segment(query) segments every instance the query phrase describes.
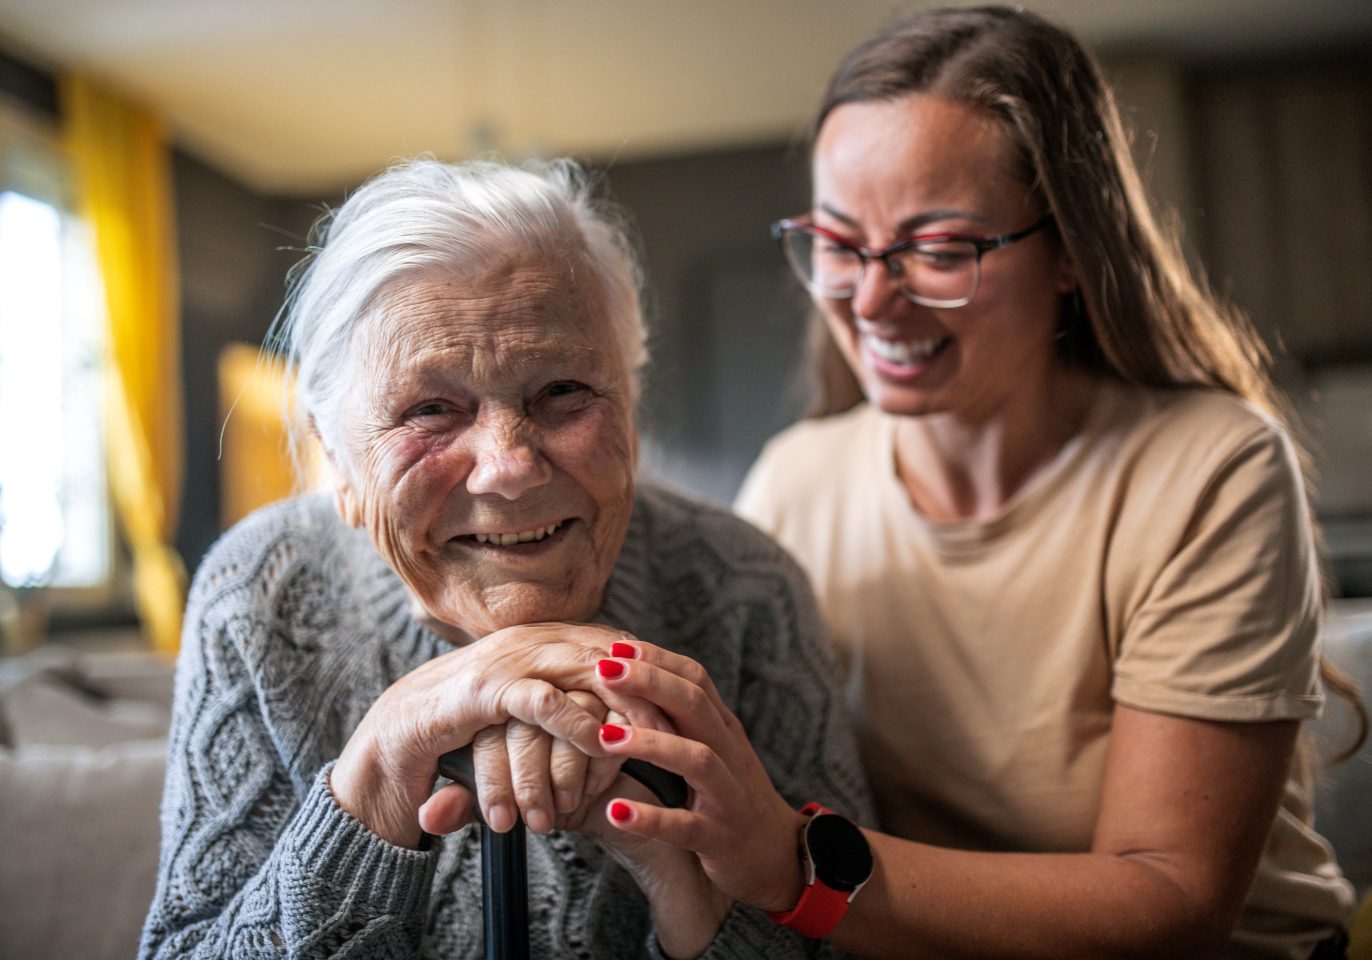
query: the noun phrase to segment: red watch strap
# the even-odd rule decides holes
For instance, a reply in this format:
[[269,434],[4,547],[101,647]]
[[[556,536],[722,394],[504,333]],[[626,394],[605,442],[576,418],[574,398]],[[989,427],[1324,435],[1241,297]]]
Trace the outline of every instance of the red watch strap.
[[827,887],[820,883],[811,883],[805,887],[796,906],[787,913],[768,913],[769,917],[778,924],[795,930],[806,937],[823,938],[831,932],[847,911],[850,895],[846,893]]
[[[820,938],[827,936],[843,917],[847,910],[851,895],[831,888],[812,879],[805,886],[797,903],[789,912],[766,912],[769,918],[780,925],[790,928],[807,937]],[[801,813],[811,817],[832,812],[818,803],[809,803],[801,808]]]

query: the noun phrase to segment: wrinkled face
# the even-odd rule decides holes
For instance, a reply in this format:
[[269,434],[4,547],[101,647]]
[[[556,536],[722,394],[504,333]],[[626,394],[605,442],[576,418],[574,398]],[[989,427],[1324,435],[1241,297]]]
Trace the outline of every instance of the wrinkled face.
[[431,617],[476,637],[519,622],[590,619],[598,609],[627,528],[633,502],[637,438],[632,419],[631,381],[585,266],[529,258],[516,258],[470,279],[426,271],[395,282],[381,296],[376,317],[352,348],[354,386],[342,417],[347,480],[340,485],[339,507],[346,520],[363,529]]
[[[917,306],[900,292],[899,283],[879,263],[868,266],[852,299],[818,299],[828,327],[870,401],[887,412],[912,415],[947,412],[976,421],[990,417],[1021,394],[1029,400],[1052,374],[1056,362],[1053,341],[1061,297],[1076,284],[1072,269],[1052,230],[1044,230],[983,256],[979,289],[969,305],[951,310]],[[1046,211],[1016,174],[1013,146],[994,120],[966,105],[918,93],[895,100],[844,104],[827,116],[815,145],[812,212],[815,222],[862,246],[879,249],[915,234],[954,233],[983,238],[1015,232],[1030,226]]]

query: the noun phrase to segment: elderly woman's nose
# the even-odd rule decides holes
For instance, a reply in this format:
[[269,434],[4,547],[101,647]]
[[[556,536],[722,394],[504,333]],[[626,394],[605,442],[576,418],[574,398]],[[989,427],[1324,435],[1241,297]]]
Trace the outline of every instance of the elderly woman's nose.
[[497,427],[482,432],[475,445],[473,467],[467,478],[467,491],[474,495],[494,494],[509,499],[516,499],[527,491],[552,480],[552,467],[540,451],[536,438],[524,432]]

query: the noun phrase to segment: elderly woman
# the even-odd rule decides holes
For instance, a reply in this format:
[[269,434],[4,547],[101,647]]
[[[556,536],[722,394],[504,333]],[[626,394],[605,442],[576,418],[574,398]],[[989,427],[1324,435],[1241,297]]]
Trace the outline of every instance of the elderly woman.
[[[434,791],[439,756],[474,743],[481,807],[492,829],[508,830],[518,814],[530,829],[530,940],[537,957],[767,956],[812,952],[812,945],[717,893],[694,855],[608,828],[605,797],[629,790],[604,745],[636,724],[670,731],[669,718],[603,683],[635,653],[679,657],[679,669],[709,677],[762,758],[753,775],[772,780],[788,802],[819,801],[860,817],[869,811],[854,745],[832,686],[836,675],[804,577],[772,542],[727,514],[636,481],[634,405],[645,349],[633,260],[621,232],[591,204],[585,184],[570,164],[530,169],[417,161],[394,167],[359,190],[331,218],[321,247],[295,282],[282,337],[299,370],[300,400],[337,476],[333,499],[309,495],[265,509],[224,536],[199,569],[188,607],[166,784],[160,877],[142,943],[142,956],[462,957],[481,950],[479,845],[470,829],[437,839],[472,819],[474,798],[452,783]],[[784,866],[789,850],[760,853]]]

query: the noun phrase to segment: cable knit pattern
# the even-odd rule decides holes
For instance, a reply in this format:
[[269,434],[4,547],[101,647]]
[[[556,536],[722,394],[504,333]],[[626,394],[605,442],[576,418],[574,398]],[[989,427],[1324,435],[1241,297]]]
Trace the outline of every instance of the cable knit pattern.
[[[418,852],[389,845],[341,809],[328,791],[327,770],[368,708],[392,682],[449,647],[411,618],[404,586],[361,534],[342,525],[325,497],[292,500],[260,511],[223,537],[200,566],[188,604],[163,805],[161,867],[140,953],[142,957],[464,958],[482,955],[480,843],[470,827]],[[837,686],[838,669],[803,574],[770,539],[723,511],[644,484],[598,621],[694,657],[710,670],[726,703],[738,713],[781,793],[796,805],[813,799],[871,824],[870,802]],[[529,836],[529,921],[533,957],[601,959],[658,955],[646,902],[626,873],[588,836],[557,832]],[[755,909],[735,907],[706,957],[834,956],[833,949],[778,928]]]

